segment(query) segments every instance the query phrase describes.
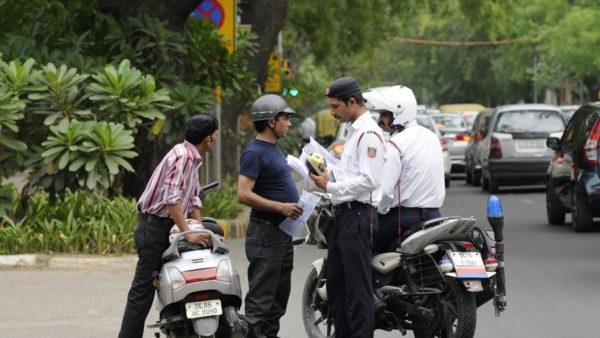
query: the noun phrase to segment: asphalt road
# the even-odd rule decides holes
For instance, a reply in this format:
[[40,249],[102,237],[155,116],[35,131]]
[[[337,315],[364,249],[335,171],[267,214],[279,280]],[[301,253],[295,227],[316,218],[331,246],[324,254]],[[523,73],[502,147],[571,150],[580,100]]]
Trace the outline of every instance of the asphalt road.
[[[507,311],[499,318],[494,317],[493,308],[488,303],[479,309],[476,337],[554,337],[587,338],[600,336],[596,329],[600,304],[600,260],[597,255],[600,245],[600,226],[594,232],[582,234],[573,232],[569,226],[550,226],[546,224],[544,189],[520,189],[501,190],[499,195],[504,205],[508,304]],[[24,270],[0,270],[0,337],[116,337],[133,270],[96,271]],[[300,314],[300,301],[305,278],[308,274],[311,262],[324,253],[312,246],[304,245],[296,248],[293,288],[286,316],[282,319],[281,337],[290,338],[306,337]],[[477,188],[467,187],[462,181],[454,179],[448,191],[443,213],[449,215],[474,216],[485,224],[485,206],[487,195]],[[231,240],[230,244],[237,269],[242,275],[243,291],[248,290],[245,272],[247,265],[243,248],[244,240]],[[376,331],[375,337],[400,337],[399,333]],[[157,319],[154,308],[148,319],[148,323]],[[151,332],[147,331],[145,337],[154,337]]]

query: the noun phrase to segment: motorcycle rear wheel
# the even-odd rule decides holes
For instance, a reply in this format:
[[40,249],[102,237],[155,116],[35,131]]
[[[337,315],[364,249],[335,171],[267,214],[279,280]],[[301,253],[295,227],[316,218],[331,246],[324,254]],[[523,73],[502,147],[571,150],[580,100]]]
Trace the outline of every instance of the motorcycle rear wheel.
[[[432,304],[433,309],[438,316],[446,314],[447,318],[442,318],[439,325],[432,332],[428,325],[414,330],[415,338],[430,338],[434,337],[445,338],[473,338],[475,333],[477,310],[474,294],[469,292],[462,286],[460,281],[451,278],[447,283],[446,291],[442,294],[440,298],[432,298],[436,304]],[[432,327],[436,323],[430,323]]]
[[[302,298],[302,306],[303,322],[308,338],[334,338],[335,336],[333,324],[331,324],[330,329],[331,334],[327,336],[328,326],[326,318],[329,310],[329,305],[324,308],[317,308],[314,303],[314,299],[321,299],[317,293],[318,277],[316,269],[312,269],[307,278],[304,288]],[[321,313],[322,310],[327,313]]]

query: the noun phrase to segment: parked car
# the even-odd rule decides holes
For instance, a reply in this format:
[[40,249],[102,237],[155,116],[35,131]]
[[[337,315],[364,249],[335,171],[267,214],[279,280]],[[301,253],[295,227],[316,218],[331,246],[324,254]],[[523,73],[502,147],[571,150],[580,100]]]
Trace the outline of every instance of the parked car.
[[565,121],[567,124],[575,112],[579,107],[578,105],[563,105],[565,106],[560,106],[558,107],[561,111],[565,120]]
[[560,111],[556,106],[539,104],[520,104],[497,107],[492,114],[489,130],[485,134],[481,141],[482,189],[497,193],[501,185],[533,184],[544,182],[548,165],[553,156],[553,152],[546,147],[546,138],[551,137],[560,137],[565,127],[565,123]]
[[459,172],[464,170],[465,160],[465,148],[470,138],[465,120],[463,118],[460,113],[439,113],[430,115],[434,120],[438,128],[448,143],[448,147],[452,166],[452,172]]
[[486,111],[478,113],[478,114],[473,123],[470,133],[470,139],[467,144],[465,151],[465,180],[467,184],[472,184],[478,187],[481,183],[481,152],[483,148],[481,141],[488,129],[493,109],[487,109]]
[[450,187],[450,183],[451,163],[450,157],[448,149],[448,143],[439,130],[436,126],[434,121],[431,116],[422,114],[418,114],[416,117],[416,122],[420,125],[428,129],[438,136],[442,148],[444,160],[444,172],[445,186],[446,188]]
[[546,184],[546,206],[548,223],[554,225],[565,224],[565,213],[571,213],[572,225],[575,231],[587,231],[592,228],[593,218],[600,216],[600,166],[599,161],[600,153],[599,149],[600,137],[600,104],[587,104],[580,107],[569,121],[562,138],[552,137],[548,138],[546,143],[555,153],[547,169]]

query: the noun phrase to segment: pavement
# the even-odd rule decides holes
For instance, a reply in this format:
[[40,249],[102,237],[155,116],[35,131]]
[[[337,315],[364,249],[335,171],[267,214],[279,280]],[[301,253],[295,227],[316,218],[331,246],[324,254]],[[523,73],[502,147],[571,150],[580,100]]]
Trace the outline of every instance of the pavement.
[[[100,269],[107,270],[115,270],[130,269],[134,268],[137,262],[137,255],[132,254],[116,255],[87,255],[65,254],[42,254],[0,255],[0,269],[28,268],[35,269],[85,270],[96,270]],[[226,239],[234,239],[245,238],[249,217],[250,208],[244,208],[242,212],[234,219],[217,219],[217,223],[223,228]]]

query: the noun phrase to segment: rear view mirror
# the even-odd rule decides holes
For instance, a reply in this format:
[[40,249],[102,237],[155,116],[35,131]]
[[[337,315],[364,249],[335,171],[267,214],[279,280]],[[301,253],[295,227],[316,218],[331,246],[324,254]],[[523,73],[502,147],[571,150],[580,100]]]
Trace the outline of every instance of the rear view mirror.
[[548,139],[547,137],[546,143],[547,147],[551,149],[556,151],[560,149],[560,140],[556,137],[549,137]]

